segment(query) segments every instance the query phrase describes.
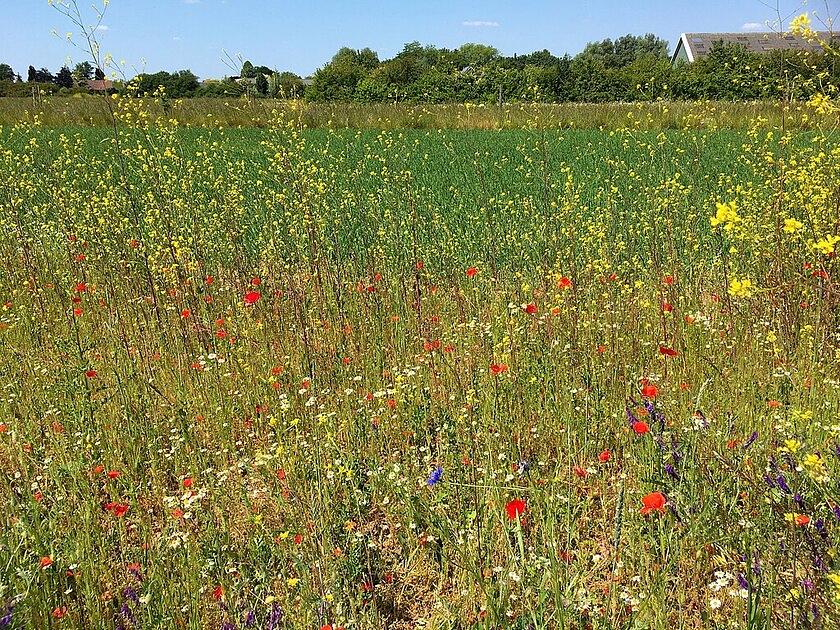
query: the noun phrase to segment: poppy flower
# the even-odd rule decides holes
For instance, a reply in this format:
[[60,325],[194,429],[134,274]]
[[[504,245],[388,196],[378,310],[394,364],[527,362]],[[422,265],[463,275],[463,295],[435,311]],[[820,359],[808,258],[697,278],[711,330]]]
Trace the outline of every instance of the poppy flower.
[[598,458],[601,463],[605,463],[609,461],[611,458],[611,453],[608,449],[604,449],[598,456]]
[[673,311],[673,305],[665,301],[662,305],[662,310],[669,313]]
[[536,304],[532,303],[528,303],[524,308],[525,313],[529,314],[530,315],[536,314],[538,309],[537,308]]
[[120,518],[124,516],[128,512],[129,508],[129,504],[119,503],[114,503],[110,510],[115,517]]
[[469,267],[466,271],[466,276],[470,278],[474,278],[478,273],[478,269],[475,267]]
[[185,478],[184,478],[182,483],[184,488],[188,488],[192,487],[193,483],[193,481],[192,477],[187,477]]
[[638,421],[633,424],[633,428],[634,432],[638,435],[642,435],[649,432],[649,425],[644,421]]
[[515,520],[523,514],[527,508],[524,500],[518,498],[510,501],[506,504],[505,508],[507,515],[510,520]]
[[658,396],[658,388],[654,385],[649,383],[645,383],[641,388],[641,392],[642,396],[646,398],[653,399]]
[[257,291],[250,291],[244,295],[244,301],[246,305],[251,306],[255,304],[261,297],[261,293]]
[[503,373],[508,371],[508,367],[507,364],[499,364],[495,363],[490,365],[490,371],[495,377]]
[[96,370],[92,369],[85,371],[85,375],[88,379],[92,379],[97,377],[98,373]]
[[49,556],[45,556],[40,558],[39,565],[40,568],[43,569],[49,568],[53,563],[53,559]]
[[570,278],[563,276],[558,280],[557,284],[558,288],[563,289],[570,289],[572,286],[572,282]]
[[576,476],[580,478],[585,478],[588,474],[586,470],[582,467],[578,465],[574,466],[573,471]]
[[212,594],[213,598],[217,601],[221,600],[224,594],[224,590],[222,586],[218,585],[213,589]]
[[663,283],[667,285],[673,285],[674,281],[674,279],[673,275],[668,274],[663,277]]
[[662,493],[657,491],[645,495],[642,500],[643,504],[641,511],[642,516],[654,512],[665,513],[666,498]]
[[122,475],[119,471],[115,470],[109,470],[107,474],[108,478],[113,480],[118,478]]
[[180,315],[182,319],[185,319],[190,317],[191,313],[192,312],[188,309],[183,309]]
[[796,514],[793,519],[794,524],[798,526],[803,526],[807,525],[810,521],[810,517],[806,515],[802,514]]
[[659,353],[664,356],[672,357],[676,357],[679,353],[675,350],[671,348],[664,346],[659,346]]

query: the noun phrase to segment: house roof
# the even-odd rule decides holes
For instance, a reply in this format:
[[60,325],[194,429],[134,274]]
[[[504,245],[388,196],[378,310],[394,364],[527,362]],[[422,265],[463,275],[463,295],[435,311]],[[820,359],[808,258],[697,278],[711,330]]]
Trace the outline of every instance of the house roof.
[[113,88],[113,82],[109,80],[90,80],[86,82],[86,84],[88,89],[92,91],[105,91],[109,90]]
[[[808,40],[801,36],[790,33],[758,32],[741,32],[737,33],[683,33],[680,38],[672,57],[672,61],[676,60],[681,49],[685,49],[688,61],[692,62],[707,55],[714,44],[721,41],[725,44],[735,44],[744,46],[748,51],[760,53],[778,50],[803,50],[811,52],[823,52],[823,46],[817,41]],[[815,34],[818,40],[840,42],[840,33],[818,32]]]

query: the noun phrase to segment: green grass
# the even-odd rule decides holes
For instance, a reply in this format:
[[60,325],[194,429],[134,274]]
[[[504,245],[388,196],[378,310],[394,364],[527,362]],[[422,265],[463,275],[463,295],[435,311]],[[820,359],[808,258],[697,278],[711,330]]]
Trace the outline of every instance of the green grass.
[[[278,627],[414,628],[571,628],[830,627],[837,623],[837,471],[838,364],[836,258],[814,247],[836,229],[840,152],[831,136],[743,130],[543,129],[491,130],[327,130],[287,117],[263,129],[176,128],[166,122],[121,126],[117,144],[108,128],[13,126],[0,131],[0,439],[6,483],[0,546],[0,603],[11,607],[16,626],[246,627],[250,612],[260,627]],[[738,220],[713,228],[718,202],[737,200]],[[643,497],[662,491],[668,506],[643,516]],[[140,102],[122,102],[124,119],[143,120]],[[509,519],[506,505],[520,497],[527,507],[519,520]],[[802,225],[791,233],[781,228],[792,217]],[[744,278],[755,290],[732,290]],[[426,482],[439,465],[440,482]]]
[[[449,104],[440,105],[400,103],[365,104],[349,103],[306,103],[298,101],[193,98],[166,102],[148,100],[147,105],[153,118],[171,118],[183,125],[203,127],[269,127],[273,118],[272,111],[293,112],[309,128],[392,129],[520,129],[533,127],[585,129],[615,129],[629,127],[651,130],[666,129],[746,129],[760,118],[764,127],[781,126],[783,112],[787,126],[798,129],[814,129],[837,124],[830,114],[816,115],[802,103],[792,103],[783,109],[778,102],[676,102],[535,104],[531,103],[512,103],[502,105]],[[51,126],[79,125],[96,127],[111,126],[111,113],[107,100],[98,96],[74,97],[48,97],[38,102],[23,98],[0,98],[0,125],[38,122]]]

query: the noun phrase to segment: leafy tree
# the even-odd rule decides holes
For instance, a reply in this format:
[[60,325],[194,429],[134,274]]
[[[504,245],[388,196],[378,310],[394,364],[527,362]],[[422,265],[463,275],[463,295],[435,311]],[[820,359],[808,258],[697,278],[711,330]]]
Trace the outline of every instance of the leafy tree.
[[249,61],[245,61],[241,69],[240,73],[240,77],[245,78],[255,78],[256,74],[253,64]]
[[268,81],[265,74],[259,72],[256,77],[256,82],[255,86],[258,93],[264,96],[268,93]]
[[95,79],[100,81],[105,79],[106,78],[105,74],[103,70],[97,67],[96,69],[95,67],[94,73]]
[[55,78],[55,82],[58,87],[70,89],[74,86],[73,76],[70,70],[67,66],[63,66],[58,73]]
[[494,47],[488,45],[476,43],[467,43],[459,47],[457,52],[461,60],[461,68],[468,67],[477,67],[485,65],[499,58],[499,51]]
[[44,68],[37,70],[32,66],[30,65],[28,69],[28,76],[27,81],[31,83],[33,82],[40,83],[54,83],[55,79],[48,69]]
[[4,63],[0,65],[0,81],[14,82],[15,78],[15,74],[11,66]]
[[77,63],[72,73],[76,83],[81,85],[94,78],[94,67],[90,62],[84,61],[86,62]]
[[318,101],[346,101],[353,100],[358,84],[365,78],[379,65],[378,55],[368,48],[357,50],[345,47],[335,54],[330,62],[316,72],[313,77],[313,83],[307,90],[307,94],[310,99]]

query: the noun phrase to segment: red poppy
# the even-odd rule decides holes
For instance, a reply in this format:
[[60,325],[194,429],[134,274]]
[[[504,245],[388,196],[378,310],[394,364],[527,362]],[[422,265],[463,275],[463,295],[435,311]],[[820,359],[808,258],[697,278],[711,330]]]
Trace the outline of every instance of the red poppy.
[[642,498],[643,506],[640,512],[644,515],[654,512],[665,513],[666,498],[662,493],[657,491],[646,495]]
[[90,379],[96,378],[98,374],[96,370],[92,369],[85,371],[85,376]]
[[466,271],[466,276],[470,278],[474,278],[478,273],[478,269],[475,267],[469,267]]
[[524,500],[518,498],[508,502],[505,507],[507,515],[510,520],[514,520],[520,517],[526,510],[526,505]]
[[607,349],[606,345],[602,344],[599,344],[596,349],[599,354],[603,354]]
[[79,293],[85,292],[87,289],[87,284],[84,282],[78,282],[75,287],[75,291]]
[[259,277],[255,277],[251,279],[250,284],[253,286],[258,286],[261,284],[261,280]]
[[799,526],[803,526],[807,525],[810,521],[810,517],[806,515],[802,514],[796,514],[794,517],[794,521],[795,525]]
[[674,277],[672,275],[668,274],[663,277],[663,280],[664,284],[669,285],[673,285],[674,281]]
[[673,307],[670,303],[666,302],[665,301],[662,305],[662,310],[665,312],[669,312],[669,313],[673,311]]
[[572,286],[572,280],[568,277],[564,276],[559,279],[557,283],[558,288],[563,289],[570,289]]
[[224,594],[224,590],[222,586],[218,585],[213,589],[212,594],[213,598],[218,601],[221,600]]
[[192,487],[193,483],[193,481],[192,477],[185,477],[183,481],[183,486],[184,488],[188,488]]
[[119,503],[114,503],[110,510],[115,517],[120,518],[124,516],[128,512],[129,508],[129,504]]
[[261,297],[260,292],[256,291],[250,291],[244,295],[244,300],[245,304],[250,306],[255,304]]
[[500,364],[494,363],[490,365],[490,371],[495,377],[503,373],[508,371],[508,367],[507,364]]
[[573,471],[576,476],[581,478],[585,478],[588,474],[586,470],[582,467],[578,465],[574,466]]
[[658,396],[658,388],[654,385],[649,383],[645,383],[641,388],[641,392],[642,396],[646,398],[653,399]]
[[109,470],[107,474],[108,478],[113,480],[118,478],[122,475],[119,471],[115,470]]
[[675,350],[671,348],[664,346],[659,346],[659,353],[664,356],[672,357],[676,357],[679,353]]
[[524,310],[527,314],[531,315],[536,314],[538,309],[537,308],[536,304],[532,303],[528,303],[524,308]]
[[633,429],[636,434],[641,435],[645,434],[649,432],[649,428],[648,424],[644,421],[638,421],[633,424]]
[[422,270],[424,267],[424,263],[422,260],[418,260],[416,263],[416,269],[418,270]]
[[60,619],[64,617],[67,613],[67,607],[57,607],[52,610],[52,616],[56,619]]
[[185,319],[190,317],[191,313],[192,312],[188,309],[183,309],[181,312],[181,318]]
[[40,568],[44,569],[49,568],[53,563],[53,559],[49,556],[45,556],[40,558],[39,565]]
[[611,457],[611,453],[608,449],[604,449],[599,455],[598,458],[601,463],[605,463],[609,461]]

